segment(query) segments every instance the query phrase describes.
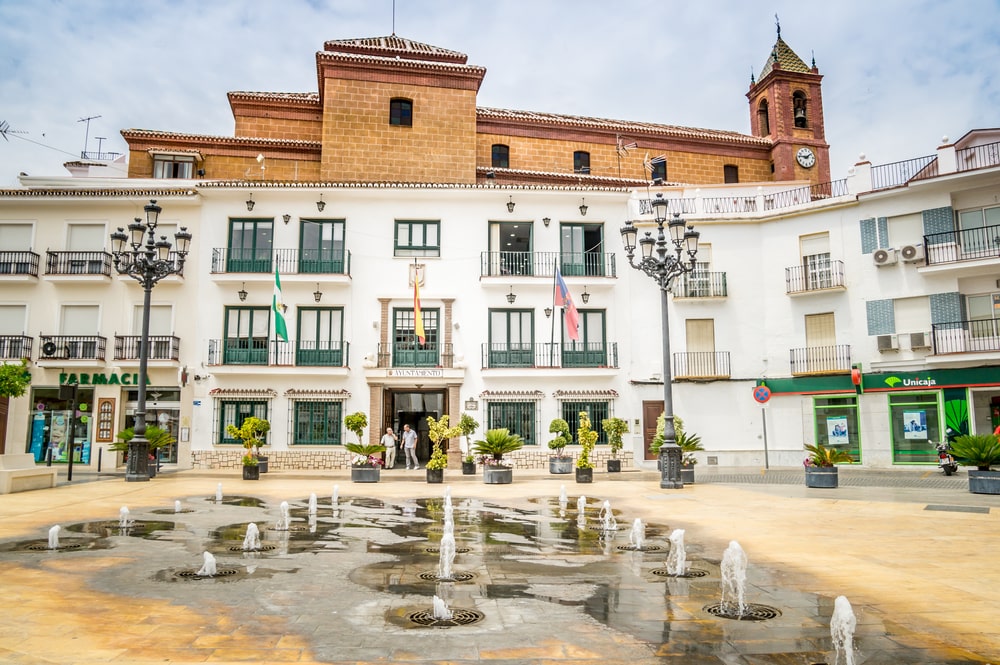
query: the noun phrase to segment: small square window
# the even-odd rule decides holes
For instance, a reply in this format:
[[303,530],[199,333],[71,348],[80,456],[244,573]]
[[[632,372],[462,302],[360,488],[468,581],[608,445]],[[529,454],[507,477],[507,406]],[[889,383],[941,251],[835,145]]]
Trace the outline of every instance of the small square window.
[[412,126],[412,101],[407,99],[392,99],[390,103],[390,125],[399,126],[404,126],[408,127]]
[[589,174],[590,172],[590,153],[585,151],[574,151],[574,173]]
[[413,257],[417,256],[432,257],[440,256],[439,221],[396,220],[394,256]]
[[739,171],[737,165],[724,165],[724,183],[729,184],[734,184],[739,182]]
[[509,146],[502,144],[493,144],[492,149],[492,154],[491,165],[495,168],[509,168]]

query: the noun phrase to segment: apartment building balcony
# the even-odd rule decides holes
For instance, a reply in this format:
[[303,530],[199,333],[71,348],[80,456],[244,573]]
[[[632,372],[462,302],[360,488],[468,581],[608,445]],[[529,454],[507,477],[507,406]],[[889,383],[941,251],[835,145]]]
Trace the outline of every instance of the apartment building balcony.
[[49,335],[41,334],[40,339],[40,346],[39,361],[53,360],[64,361],[105,361],[107,339],[102,336],[56,335]]
[[454,358],[453,345],[429,341],[422,344],[415,342],[402,342],[385,345],[379,343],[377,355],[377,368],[454,368]]
[[555,267],[559,265],[560,273],[564,276],[584,276],[617,278],[615,254],[600,252],[521,252],[487,251],[481,253],[481,277],[503,277],[516,276],[546,278],[554,278]]
[[0,335],[0,359],[7,360],[18,360],[24,358],[31,358],[33,342],[33,338],[29,336],[19,335]]
[[713,380],[730,378],[730,352],[715,351],[713,352],[679,352],[673,354],[673,376],[675,380]]
[[1000,266],[1000,225],[992,225],[932,234],[923,236],[923,245],[914,247],[914,251],[920,254],[915,261],[920,269],[935,268],[934,272],[945,271],[956,276],[976,275],[984,266],[995,270]]
[[0,251],[0,279],[6,280],[18,277],[24,278],[31,277],[38,277],[39,272],[40,258],[39,254],[29,251]]
[[261,338],[223,338],[209,340],[208,364],[213,366],[252,369],[256,368],[289,367],[328,369],[349,367],[349,342],[343,341],[288,340]]
[[686,299],[719,298],[727,297],[727,284],[725,272],[700,272],[696,271],[678,276],[673,283],[672,292],[675,299]]
[[76,280],[85,279],[89,277],[102,278],[111,276],[112,258],[110,253],[102,251],[46,251],[46,275],[56,278]]
[[795,376],[833,374],[850,373],[852,368],[851,361],[851,345],[833,345],[831,346],[818,346],[790,349],[790,359],[791,375]]
[[836,260],[825,260],[786,268],[786,295],[800,295],[820,292],[839,291],[846,290],[844,261]]
[[[175,363],[179,360],[180,338],[175,336],[150,335],[147,360],[151,362],[166,361]],[[133,361],[138,364],[141,348],[141,336],[135,335],[130,336],[116,335],[115,340],[114,357],[115,361]]]
[[592,343],[571,342],[567,343],[487,343],[482,345],[481,369],[526,368],[618,368],[617,342],[596,342]]
[[350,273],[351,253],[347,251],[339,253],[305,249],[278,249],[265,251],[225,248],[213,248],[211,271],[214,280],[218,282],[252,281],[256,275],[261,280],[273,279],[275,269],[282,276],[307,276],[310,280],[322,275],[324,284],[349,283]]
[[965,320],[932,324],[932,331],[931,335],[932,351],[935,356],[958,354],[971,354],[980,353],[995,354],[1000,352],[1000,319],[982,319],[980,320]]

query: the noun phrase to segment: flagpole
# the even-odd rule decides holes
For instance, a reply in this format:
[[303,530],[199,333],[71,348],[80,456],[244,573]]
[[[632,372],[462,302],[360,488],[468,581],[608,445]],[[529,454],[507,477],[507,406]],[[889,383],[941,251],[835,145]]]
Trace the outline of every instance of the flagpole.
[[552,316],[550,320],[550,367],[552,367],[554,362],[554,323],[556,315],[555,303],[556,273],[557,269],[558,256],[555,256],[553,263],[553,282],[551,292],[551,302]]

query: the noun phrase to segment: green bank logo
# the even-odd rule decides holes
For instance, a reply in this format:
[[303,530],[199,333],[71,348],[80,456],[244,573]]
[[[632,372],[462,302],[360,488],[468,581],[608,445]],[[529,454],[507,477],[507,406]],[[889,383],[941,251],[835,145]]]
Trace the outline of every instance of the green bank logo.
[[885,383],[890,387],[894,387],[902,382],[902,380],[895,376],[891,376],[885,379]]
[[890,376],[883,381],[891,388],[899,387],[930,387],[936,385],[936,380],[931,378],[913,378],[901,379],[895,376]]

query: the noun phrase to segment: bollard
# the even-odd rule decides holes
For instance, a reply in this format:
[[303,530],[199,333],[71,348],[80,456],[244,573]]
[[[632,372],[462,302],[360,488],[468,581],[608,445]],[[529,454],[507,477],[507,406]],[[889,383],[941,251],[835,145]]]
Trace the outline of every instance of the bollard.
[[100,473],[102,468],[102,458],[103,448],[98,448],[97,472]]
[[46,465],[47,467],[51,467],[52,463],[52,449],[53,448],[49,447],[46,450]]

